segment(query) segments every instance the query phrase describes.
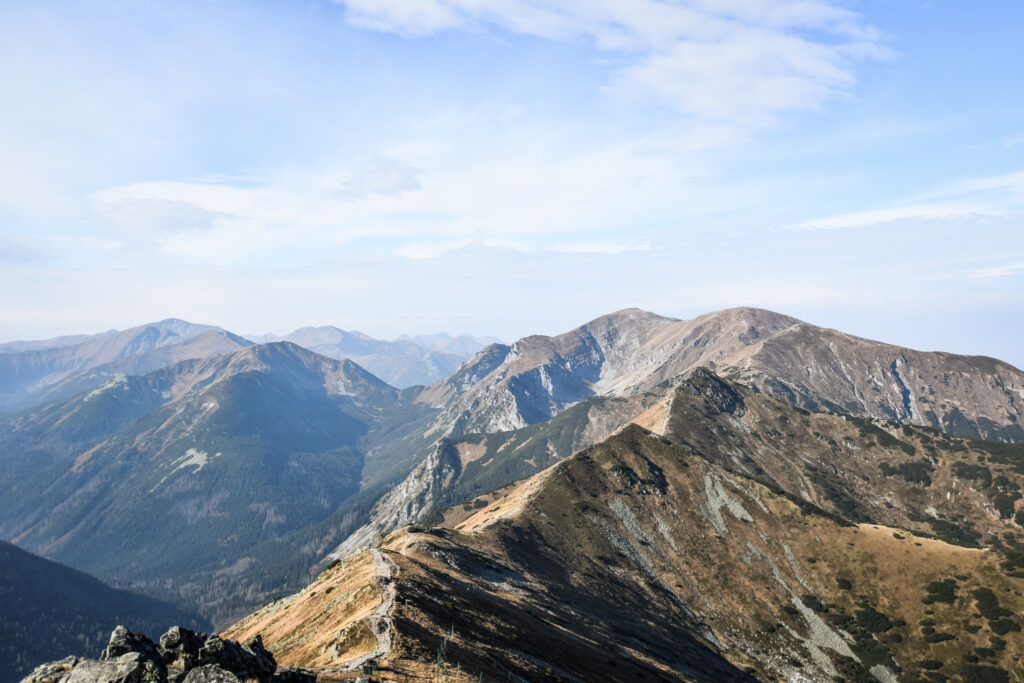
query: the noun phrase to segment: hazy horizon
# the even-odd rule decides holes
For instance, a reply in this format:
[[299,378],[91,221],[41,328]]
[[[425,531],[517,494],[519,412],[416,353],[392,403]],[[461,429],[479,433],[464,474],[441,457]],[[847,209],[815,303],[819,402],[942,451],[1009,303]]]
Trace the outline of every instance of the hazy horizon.
[[[990,356],[1009,363],[1020,369],[1024,369],[1024,352],[1019,352],[1012,335],[990,346],[1004,349],[1004,354],[973,350],[969,344],[960,347],[929,344],[928,339],[949,341],[952,337],[942,335],[948,329],[948,321],[909,319],[898,321],[881,321],[865,318],[860,320],[844,319],[861,330],[882,329],[893,331],[904,339],[886,338],[839,327],[821,321],[792,315],[807,323],[834,329],[860,337],[923,351],[937,351],[971,355]],[[568,323],[562,327],[552,324],[543,330],[534,330],[510,336],[490,334],[486,331],[478,333],[462,330],[407,330],[395,334],[381,333],[333,322],[318,322],[286,329],[259,331],[231,328],[215,321],[194,319],[173,315],[92,330],[73,330],[45,337],[0,338],[0,344],[19,341],[35,341],[63,336],[99,334],[113,330],[124,330],[173,318],[196,324],[217,326],[251,340],[268,334],[282,337],[303,327],[335,327],[348,332],[359,332],[376,339],[393,340],[405,335],[412,337],[419,335],[448,334],[452,337],[467,334],[479,340],[497,339],[499,343],[510,344],[519,339],[535,334],[553,336],[570,331],[600,316],[615,312],[611,310],[594,316]],[[661,311],[651,310],[655,314],[684,319],[689,319],[712,311],[703,311],[690,315],[672,316]],[[913,339],[923,340],[924,344],[914,344]],[[983,320],[975,319],[975,324],[984,324]],[[793,315],[778,309],[777,313]]]

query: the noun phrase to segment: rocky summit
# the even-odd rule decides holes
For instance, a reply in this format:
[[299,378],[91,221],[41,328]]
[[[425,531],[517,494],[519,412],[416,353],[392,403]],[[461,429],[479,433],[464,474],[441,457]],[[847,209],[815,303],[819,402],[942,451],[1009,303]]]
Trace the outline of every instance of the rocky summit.
[[258,635],[243,644],[214,635],[210,636],[174,626],[155,643],[143,634],[118,626],[112,633],[108,644],[98,659],[71,657],[41,665],[23,679],[21,683],[240,683],[244,681],[255,681],[259,683],[315,683],[315,676],[299,669],[289,668],[279,670],[273,656],[263,645],[262,639]]

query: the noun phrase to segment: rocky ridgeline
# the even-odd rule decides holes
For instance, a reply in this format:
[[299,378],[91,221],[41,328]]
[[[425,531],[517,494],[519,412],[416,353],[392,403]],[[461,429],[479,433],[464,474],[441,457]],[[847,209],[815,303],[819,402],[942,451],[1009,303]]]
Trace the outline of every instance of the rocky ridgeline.
[[243,645],[236,641],[194,632],[180,627],[172,627],[155,643],[141,633],[118,626],[112,633],[108,645],[97,660],[71,656],[38,667],[20,683],[241,683],[246,680],[262,683],[315,683],[317,677],[309,671],[288,668],[279,670],[272,654],[264,648],[261,637],[257,635]]

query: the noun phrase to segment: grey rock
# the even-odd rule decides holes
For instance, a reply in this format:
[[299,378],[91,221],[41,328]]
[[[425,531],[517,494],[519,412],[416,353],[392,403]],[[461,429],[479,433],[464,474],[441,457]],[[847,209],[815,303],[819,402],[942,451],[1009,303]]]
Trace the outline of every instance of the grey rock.
[[279,670],[272,680],[276,683],[316,683],[317,677],[315,673],[304,669],[287,667]]
[[182,683],[241,683],[241,679],[233,673],[221,667],[214,664],[207,664],[190,670],[182,679]]
[[256,636],[244,646],[233,640],[225,640],[214,634],[208,638],[199,653],[199,664],[215,664],[243,678],[254,678],[263,683],[270,683],[276,668],[276,663],[271,653],[264,648],[260,637]]
[[264,646],[261,635],[258,634],[245,643],[244,649],[250,653],[254,659],[256,666],[262,671],[269,672],[272,676],[278,667],[272,654]]
[[129,652],[116,656],[107,656],[102,660],[96,660],[71,657],[42,665],[22,681],[22,683],[164,683],[167,679],[162,666],[138,652]]
[[101,655],[100,661],[116,659],[130,653],[138,653],[143,660],[151,662],[160,671],[166,674],[166,668],[156,645],[146,636],[140,632],[130,631],[122,625],[118,625],[111,634],[108,645]]
[[199,652],[208,637],[206,633],[198,633],[175,625],[160,637],[158,648],[162,660],[169,668],[187,671],[199,664]]
[[69,656],[64,659],[40,665],[30,674],[22,679],[21,683],[63,683],[69,674],[73,669],[82,659],[74,656]]
[[120,656],[103,660],[82,660],[74,667],[66,678],[61,679],[61,683],[163,683],[166,679],[166,675],[153,661],[146,658],[139,652],[130,652]]

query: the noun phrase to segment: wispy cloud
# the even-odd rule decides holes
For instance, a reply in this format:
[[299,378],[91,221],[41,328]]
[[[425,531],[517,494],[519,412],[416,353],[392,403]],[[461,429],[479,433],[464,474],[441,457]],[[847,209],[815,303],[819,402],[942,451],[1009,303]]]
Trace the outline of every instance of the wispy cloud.
[[948,220],[977,215],[997,215],[993,212],[967,205],[944,204],[904,206],[875,210],[856,212],[814,219],[788,226],[791,230],[835,230],[849,228],[857,228],[898,221],[917,219],[938,220]]
[[1008,277],[1024,271],[1024,261],[1013,262],[995,265],[979,269],[969,272],[967,276],[972,279],[996,279]]
[[682,114],[702,122],[733,126],[747,131],[772,123],[780,112],[817,109],[829,100],[847,94],[855,81],[853,66],[858,60],[891,58],[895,53],[884,44],[880,33],[859,15],[830,0],[700,0],[684,4],[665,0],[371,0],[336,0],[346,7],[350,23],[369,29],[412,36],[427,35],[450,29],[473,31],[497,30],[561,41],[588,41],[599,51],[614,55],[621,64],[612,81],[613,88],[652,96]]
[[1016,146],[1024,143],[1024,134],[1021,134],[1008,137],[1003,141],[1003,145],[1008,148]]
[[423,256],[464,244],[527,245],[543,235],[545,247],[563,250],[618,251],[635,247],[638,235],[608,237],[602,233],[677,219],[680,192],[700,171],[682,169],[667,154],[650,152],[644,145],[616,145],[565,154],[536,138],[533,145],[467,161],[460,151],[396,158],[250,182],[154,182],[120,185],[92,194],[94,209],[126,237],[154,240],[165,254],[188,261],[206,263],[239,263],[302,248],[310,260],[359,239],[398,238],[385,241],[393,253]]
[[354,174],[340,179],[337,183],[335,193],[338,198],[344,200],[359,200],[373,195],[394,196],[420,189],[419,177],[423,171],[414,167],[390,158],[381,157],[368,162]]
[[919,194],[898,205],[882,208],[816,218],[787,226],[790,230],[834,230],[848,228],[857,228],[898,221],[917,220],[939,221],[1010,215],[1024,212],[1024,171],[1000,175],[959,179]]

